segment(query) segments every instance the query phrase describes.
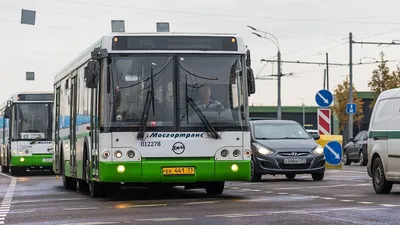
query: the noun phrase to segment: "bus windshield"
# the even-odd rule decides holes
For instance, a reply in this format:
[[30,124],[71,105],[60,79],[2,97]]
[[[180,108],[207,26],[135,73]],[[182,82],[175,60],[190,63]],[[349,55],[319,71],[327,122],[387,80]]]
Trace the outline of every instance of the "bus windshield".
[[15,109],[13,129],[13,139],[24,140],[30,140],[35,139],[39,137],[39,140],[51,140],[51,126],[52,104],[46,103],[14,103]]
[[[182,131],[204,131],[204,118],[217,130],[242,129],[244,123],[241,115],[244,109],[244,104],[242,56],[238,55],[192,54],[166,55],[160,54],[113,54],[110,66],[112,93],[113,95],[111,99],[112,105],[111,126],[119,131],[127,127],[134,130],[139,127],[145,108],[146,99],[151,102],[148,112],[148,119],[147,130]],[[191,107],[189,101],[193,102],[197,107]],[[201,111],[200,115],[195,112],[196,108]],[[153,95],[147,95],[153,91]],[[177,81],[178,86],[174,83]]]

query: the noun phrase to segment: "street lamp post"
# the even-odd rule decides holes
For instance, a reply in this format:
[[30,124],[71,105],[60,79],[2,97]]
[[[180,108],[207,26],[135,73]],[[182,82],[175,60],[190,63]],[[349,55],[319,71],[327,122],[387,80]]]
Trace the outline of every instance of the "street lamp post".
[[303,113],[302,111],[303,121],[303,127],[305,127],[305,108],[304,99],[302,98],[298,98],[302,100],[302,109]]
[[[248,25],[247,27],[253,30],[255,32],[251,32],[255,35],[261,38],[263,38],[269,40],[274,43],[278,50],[277,55],[278,66],[277,85],[277,92],[278,90],[277,99],[277,117],[278,119],[282,119],[281,102],[281,76],[282,78],[281,69],[281,55],[279,42],[277,38],[273,35],[270,33],[256,29],[257,28]],[[256,32],[258,32],[265,34],[263,36]],[[273,39],[267,37],[267,35],[271,36],[274,40],[271,40]]]

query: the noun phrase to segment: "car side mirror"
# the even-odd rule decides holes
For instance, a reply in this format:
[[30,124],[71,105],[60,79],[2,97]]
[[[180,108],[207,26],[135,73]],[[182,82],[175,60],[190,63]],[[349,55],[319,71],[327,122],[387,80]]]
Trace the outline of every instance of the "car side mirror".
[[315,140],[319,140],[320,139],[320,135],[318,134],[312,134],[313,139]]
[[349,138],[349,142],[354,142],[355,141],[354,138]]

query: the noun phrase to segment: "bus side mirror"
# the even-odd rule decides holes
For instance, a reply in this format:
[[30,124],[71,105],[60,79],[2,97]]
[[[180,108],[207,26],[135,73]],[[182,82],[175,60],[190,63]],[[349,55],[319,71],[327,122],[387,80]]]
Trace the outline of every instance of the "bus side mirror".
[[85,66],[85,71],[86,87],[89,88],[96,88],[98,83],[98,79],[100,74],[100,63],[97,61],[89,61],[86,67]]
[[254,94],[256,90],[255,87],[255,79],[254,74],[252,68],[247,68],[247,77],[248,91],[249,97],[252,94]]
[[11,119],[12,115],[12,110],[11,106],[6,106],[5,109],[4,114],[4,118]]

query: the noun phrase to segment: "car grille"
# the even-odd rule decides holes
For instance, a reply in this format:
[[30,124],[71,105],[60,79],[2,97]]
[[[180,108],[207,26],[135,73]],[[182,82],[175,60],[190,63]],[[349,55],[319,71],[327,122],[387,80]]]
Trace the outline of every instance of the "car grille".
[[280,163],[279,166],[282,169],[308,169],[311,165],[310,163],[302,164],[286,164]]
[[306,156],[310,154],[311,153],[303,152],[283,152],[279,153],[279,155],[284,156]]

